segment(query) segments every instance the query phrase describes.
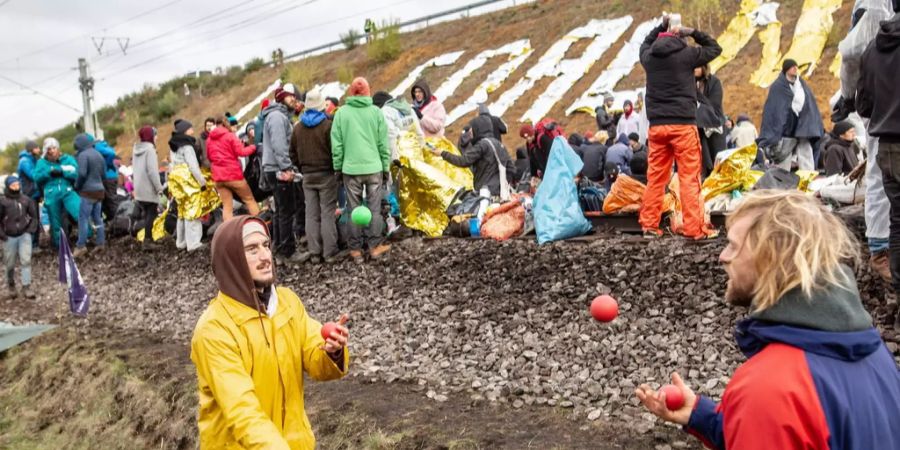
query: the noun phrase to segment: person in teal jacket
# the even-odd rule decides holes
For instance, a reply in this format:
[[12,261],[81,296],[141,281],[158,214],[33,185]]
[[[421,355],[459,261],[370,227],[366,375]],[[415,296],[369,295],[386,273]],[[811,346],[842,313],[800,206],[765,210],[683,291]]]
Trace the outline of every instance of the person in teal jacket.
[[80,205],[80,198],[74,190],[73,186],[77,176],[77,161],[70,155],[61,153],[58,141],[51,137],[45,140],[43,145],[44,157],[37,161],[34,171],[36,184],[44,196],[44,205],[49,216],[51,235],[51,245],[55,248],[59,247],[60,231],[64,211],[68,212],[71,222],[77,223]]

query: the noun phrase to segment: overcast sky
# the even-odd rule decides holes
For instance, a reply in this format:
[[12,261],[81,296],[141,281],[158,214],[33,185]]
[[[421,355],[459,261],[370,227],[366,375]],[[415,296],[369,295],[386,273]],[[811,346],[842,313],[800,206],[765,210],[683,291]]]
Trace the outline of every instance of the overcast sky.
[[[78,83],[77,59],[88,57],[95,80],[95,109],[112,103],[122,95],[138,90],[146,83],[158,83],[194,70],[208,70],[246,62],[254,56],[269,59],[272,49],[280,47],[288,54],[339,39],[337,35],[354,26],[361,30],[367,17],[377,21],[390,18],[407,20],[469,4],[476,0],[243,0],[150,0],[142,1],[102,0],[0,0],[0,147],[8,142],[56,129],[77,119],[83,106]],[[479,12],[507,7],[515,2],[509,0],[475,10]],[[117,38],[129,46],[123,56]],[[105,36],[100,54],[94,47]]]

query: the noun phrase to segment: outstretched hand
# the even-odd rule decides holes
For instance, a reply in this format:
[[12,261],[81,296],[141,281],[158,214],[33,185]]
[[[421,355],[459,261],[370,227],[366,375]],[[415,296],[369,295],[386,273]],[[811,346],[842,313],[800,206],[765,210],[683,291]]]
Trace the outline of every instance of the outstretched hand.
[[325,341],[325,343],[322,348],[330,355],[334,356],[338,354],[348,345],[349,339],[349,330],[344,326],[349,320],[349,315],[345,313],[341,315],[337,322],[337,327]]
[[697,396],[691,389],[686,386],[678,373],[673,373],[671,377],[673,385],[682,391],[684,398],[684,405],[679,409],[675,411],[669,410],[666,405],[666,397],[664,392],[654,390],[646,384],[641,385],[635,389],[635,393],[646,409],[658,417],[666,421],[682,425],[687,425],[697,400]]

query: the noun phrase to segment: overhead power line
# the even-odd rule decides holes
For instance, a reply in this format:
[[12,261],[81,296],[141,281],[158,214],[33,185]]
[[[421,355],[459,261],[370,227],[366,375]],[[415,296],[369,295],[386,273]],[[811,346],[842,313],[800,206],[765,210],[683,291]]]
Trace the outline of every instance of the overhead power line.
[[37,95],[41,96],[58,104],[79,113],[83,112],[82,111],[68,104],[67,104],[52,96],[44,93],[30,86],[24,84],[15,80],[4,75],[0,75],[0,79],[1,78],[22,88],[28,90]]

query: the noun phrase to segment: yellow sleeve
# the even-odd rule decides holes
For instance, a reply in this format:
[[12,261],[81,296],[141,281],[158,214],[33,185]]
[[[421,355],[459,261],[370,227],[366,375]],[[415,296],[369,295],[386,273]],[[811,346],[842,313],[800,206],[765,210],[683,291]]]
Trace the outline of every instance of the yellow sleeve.
[[211,323],[207,323],[192,341],[192,351],[199,376],[208,383],[214,398],[224,414],[227,423],[233,431],[235,439],[246,449],[267,449],[290,450],[288,443],[262,409],[255,391],[253,380],[244,368],[237,343],[225,330]]
[[343,351],[343,363],[341,368],[336,364],[321,347],[325,344],[324,340],[321,335],[321,323],[309,316],[299,298],[293,295],[297,302],[298,308],[298,314],[301,324],[301,331],[304,335],[302,353],[302,362],[304,371],[313,379],[319,381],[327,381],[341,378],[348,373],[349,363],[349,348],[345,347]]

